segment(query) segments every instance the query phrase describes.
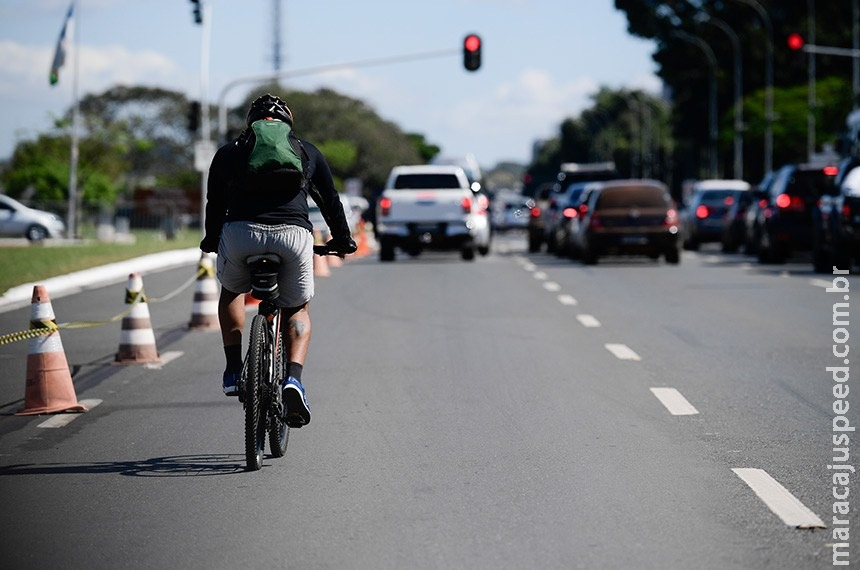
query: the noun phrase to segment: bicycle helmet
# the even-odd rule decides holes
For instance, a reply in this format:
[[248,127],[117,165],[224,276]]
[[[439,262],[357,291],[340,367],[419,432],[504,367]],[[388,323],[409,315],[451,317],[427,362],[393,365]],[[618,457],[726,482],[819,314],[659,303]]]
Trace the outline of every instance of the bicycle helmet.
[[255,121],[269,117],[283,121],[292,126],[293,122],[293,117],[289,108],[283,100],[276,96],[267,93],[254,100],[249,109],[247,117],[247,125],[249,126]]

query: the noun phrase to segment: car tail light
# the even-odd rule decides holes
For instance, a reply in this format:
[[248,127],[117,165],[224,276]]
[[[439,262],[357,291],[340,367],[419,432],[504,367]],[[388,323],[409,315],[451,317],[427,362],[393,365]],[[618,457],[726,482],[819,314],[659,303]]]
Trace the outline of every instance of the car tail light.
[[382,216],[386,216],[389,215],[392,203],[391,199],[386,197],[380,198],[379,204]]
[[759,200],[758,204],[759,208],[763,210],[764,209],[767,207],[768,203],[768,201],[767,200],[763,198],[764,199]]
[[678,223],[678,215],[676,209],[668,209],[664,220],[663,225],[667,227],[675,227]]
[[844,218],[848,219],[850,218],[852,213],[850,204],[844,204],[841,211],[842,215]]
[[825,166],[823,170],[823,173],[827,176],[835,176],[838,174],[839,170],[837,166],[829,165],[831,166]]
[[468,214],[471,213],[472,203],[471,199],[467,197],[464,197],[461,202],[461,206],[464,214]]
[[479,195],[477,200],[480,214],[485,214],[489,206],[489,201],[485,195]]
[[539,207],[533,207],[530,211],[530,216],[535,219],[540,217],[541,213],[541,211]]
[[734,197],[732,196],[727,196],[724,200],[724,204],[729,207],[733,205],[735,201]]
[[780,209],[795,210],[804,210],[804,201],[798,196],[790,196],[787,194],[780,194],[776,199],[776,204]]
[[568,219],[572,219],[576,217],[578,214],[577,209],[572,207],[568,207],[563,210],[563,216]]
[[703,205],[699,205],[696,209],[695,214],[697,218],[702,219],[707,218],[710,212],[707,206]]

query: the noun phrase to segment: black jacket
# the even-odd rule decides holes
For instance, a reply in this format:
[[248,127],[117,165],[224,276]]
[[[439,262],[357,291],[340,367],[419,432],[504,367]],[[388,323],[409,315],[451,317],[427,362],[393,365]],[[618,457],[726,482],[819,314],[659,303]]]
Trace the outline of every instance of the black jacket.
[[308,214],[307,194],[319,205],[321,212],[335,239],[343,240],[351,237],[345,214],[328,165],[320,151],[312,143],[301,141],[307,160],[307,179],[309,183],[304,187],[299,187],[286,172],[278,171],[262,174],[250,174],[246,172],[248,149],[243,135],[220,148],[216,153],[210,167],[208,181],[205,228],[205,235],[200,248],[207,252],[216,252],[223,224],[230,221],[247,221],[270,225],[290,224],[313,230]]

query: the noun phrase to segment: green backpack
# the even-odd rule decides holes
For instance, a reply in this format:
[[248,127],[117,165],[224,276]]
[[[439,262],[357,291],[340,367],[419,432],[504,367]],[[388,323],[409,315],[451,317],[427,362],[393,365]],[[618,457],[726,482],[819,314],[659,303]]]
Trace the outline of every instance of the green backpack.
[[248,171],[252,173],[264,173],[282,169],[293,170],[304,178],[304,171],[301,144],[292,132],[291,126],[283,121],[275,120],[257,120],[250,125],[254,136],[253,146],[248,159]]

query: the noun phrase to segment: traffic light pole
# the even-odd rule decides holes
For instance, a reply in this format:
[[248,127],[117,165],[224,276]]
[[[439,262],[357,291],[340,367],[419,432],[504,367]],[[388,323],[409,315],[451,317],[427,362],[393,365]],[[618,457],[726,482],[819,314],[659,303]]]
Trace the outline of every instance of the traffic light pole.
[[418,60],[445,57],[460,53],[460,48],[442,50],[381,58],[334,64],[324,65],[277,73],[258,74],[239,77],[226,84],[220,93],[218,100],[219,111],[218,116],[218,140],[222,143],[226,141],[227,129],[227,120],[226,97],[229,91],[241,84],[258,83],[331,71],[362,67],[369,67],[386,65]]

